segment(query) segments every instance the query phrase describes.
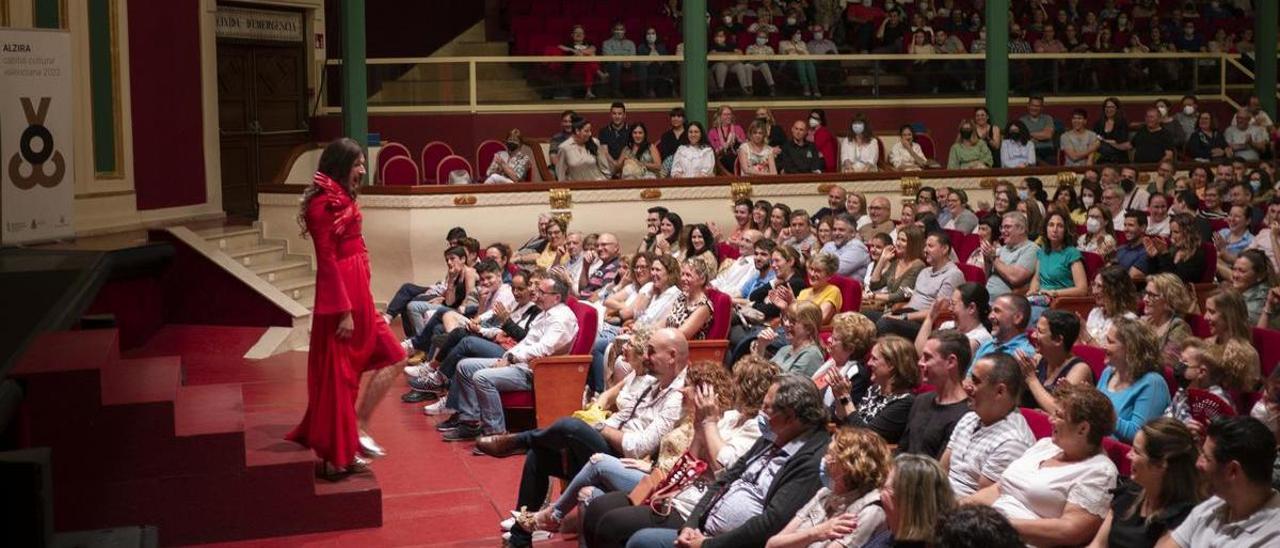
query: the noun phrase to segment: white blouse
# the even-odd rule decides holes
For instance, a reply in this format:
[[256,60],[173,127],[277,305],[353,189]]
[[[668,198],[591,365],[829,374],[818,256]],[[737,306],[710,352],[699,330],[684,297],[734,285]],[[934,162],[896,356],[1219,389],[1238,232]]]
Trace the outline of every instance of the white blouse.
[[715,161],[714,152],[711,147],[695,147],[688,145],[683,145],[678,148],[673,158],[671,173],[672,178],[709,177],[714,175]]
[[[717,431],[725,444],[715,457],[722,470],[730,468],[740,457],[746,454],[761,436],[757,421],[752,417],[742,421],[738,411],[732,409],[724,412],[721,419],[717,422]],[[683,517],[687,517],[698,503],[712,482],[699,480],[687,487],[671,500],[672,509]],[[709,467],[705,477],[711,478],[711,474]]]
[[839,138],[840,147],[841,171],[864,172],[873,172],[878,171],[879,151],[878,143],[874,140],[864,144],[858,144],[851,139]]
[[[889,153],[889,162],[896,170],[921,170],[924,166],[917,162],[914,156],[911,155],[902,141],[898,141],[891,149]],[[918,156],[923,157],[923,152],[921,146],[915,142],[911,142],[911,148]]]
[[1118,473],[1114,463],[1104,454],[1100,453],[1082,461],[1061,466],[1045,467],[1044,462],[1061,454],[1061,450],[1053,442],[1052,437],[1039,440],[1021,457],[1010,464],[998,481],[1000,494],[992,506],[1010,519],[1054,519],[1062,516],[1067,504],[1073,504],[1098,517],[1105,517],[1111,506],[1111,490],[1115,487]]
[[[1114,318],[1108,318],[1104,316],[1104,312],[1102,307],[1094,307],[1089,313],[1086,319],[1086,329],[1091,337],[1095,340],[1096,346],[1100,346],[1106,341],[1106,337],[1114,322]],[[1123,315],[1124,318],[1136,320],[1137,316],[1131,311],[1126,311]]]

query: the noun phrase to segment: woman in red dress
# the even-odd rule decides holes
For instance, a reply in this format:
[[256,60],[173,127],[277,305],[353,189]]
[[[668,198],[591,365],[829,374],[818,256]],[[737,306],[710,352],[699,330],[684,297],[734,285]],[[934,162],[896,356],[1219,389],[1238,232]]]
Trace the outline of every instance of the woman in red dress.
[[[361,232],[361,214],[355,200],[356,191],[366,171],[362,149],[355,141],[345,138],[330,143],[323,152],[312,184],[304,193],[298,220],[314,243],[317,271],[308,363],[308,407],[301,423],[286,438],[313,449],[324,462],[323,476],[364,470],[370,462],[364,457],[378,457],[385,453],[366,432],[369,418],[395,378],[393,365],[404,360],[406,355],[383,318],[376,311],[371,292],[368,252]],[[356,406],[363,373],[371,372],[362,401]]]

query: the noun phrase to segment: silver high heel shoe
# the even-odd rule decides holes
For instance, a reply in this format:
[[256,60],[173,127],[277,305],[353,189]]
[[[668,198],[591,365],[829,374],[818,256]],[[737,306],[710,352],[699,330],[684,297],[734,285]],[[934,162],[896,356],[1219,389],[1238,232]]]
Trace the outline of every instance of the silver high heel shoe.
[[372,458],[378,458],[385,457],[387,453],[385,449],[376,442],[368,433],[361,431],[359,434],[358,439],[361,451],[365,456]]

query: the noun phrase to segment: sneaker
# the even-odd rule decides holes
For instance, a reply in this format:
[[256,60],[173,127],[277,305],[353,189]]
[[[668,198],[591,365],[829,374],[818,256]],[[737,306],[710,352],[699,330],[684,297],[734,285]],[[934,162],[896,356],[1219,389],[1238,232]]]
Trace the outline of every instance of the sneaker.
[[473,423],[461,422],[456,428],[443,432],[443,440],[448,442],[463,441],[471,441],[485,434],[479,423]]
[[437,400],[436,402],[424,406],[423,410],[424,414],[433,416],[438,415],[442,415],[448,412],[448,410],[445,405],[445,400]]
[[436,425],[435,427],[438,431],[443,432],[455,429],[461,424],[460,414],[455,413],[446,420]]
[[412,343],[412,339],[407,338],[401,341],[402,350],[403,349],[407,355],[413,355],[417,350],[413,347]]
[[416,404],[425,402],[438,400],[441,396],[435,392],[420,392],[412,389],[404,393],[400,398],[403,403]]
[[408,384],[412,390],[420,392],[430,392],[436,389],[429,381],[431,375],[426,375],[422,376],[417,376],[409,379]]
[[438,390],[447,389],[450,383],[450,379],[437,369],[433,369],[421,377],[423,379],[427,386],[434,390]]
[[425,374],[430,368],[429,364],[421,364],[417,365],[404,366],[403,370],[405,375],[411,378],[415,377],[419,377]]

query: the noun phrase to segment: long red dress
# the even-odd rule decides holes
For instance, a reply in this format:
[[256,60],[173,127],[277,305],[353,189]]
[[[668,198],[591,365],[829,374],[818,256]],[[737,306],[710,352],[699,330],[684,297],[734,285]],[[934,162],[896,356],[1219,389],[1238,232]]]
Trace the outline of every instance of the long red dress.
[[[307,231],[315,246],[317,275],[308,360],[308,408],[301,422],[286,438],[315,450],[318,456],[340,468],[350,465],[358,448],[358,429],[355,408],[362,372],[395,364],[405,358],[405,353],[387,324],[376,311],[371,292],[368,254],[361,232],[361,214],[355,201],[331,178],[317,171],[314,183],[323,190],[309,202],[306,214]],[[346,311],[352,314],[354,328],[350,338],[341,339],[336,336],[338,326]]]

